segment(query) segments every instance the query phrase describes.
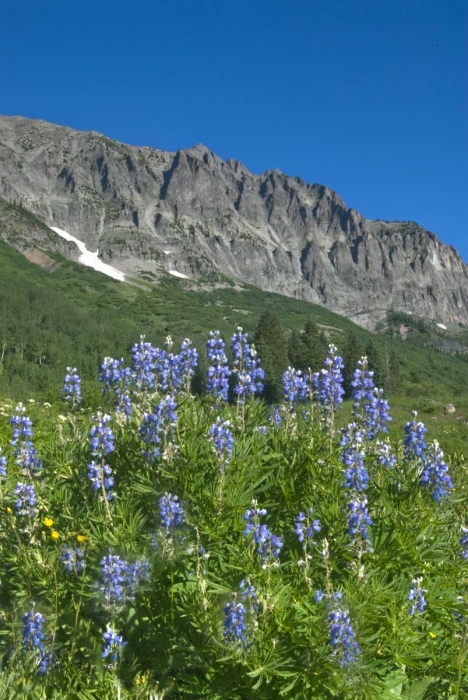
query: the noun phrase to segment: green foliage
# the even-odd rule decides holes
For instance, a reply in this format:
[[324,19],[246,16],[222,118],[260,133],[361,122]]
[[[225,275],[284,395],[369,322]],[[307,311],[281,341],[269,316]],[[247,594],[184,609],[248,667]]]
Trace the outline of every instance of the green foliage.
[[283,397],[282,376],[288,365],[288,348],[286,339],[278,318],[274,312],[266,311],[261,316],[255,331],[254,342],[257,350],[262,360],[262,364],[266,375],[264,393],[265,399],[270,403],[277,403],[281,401]]
[[[243,421],[229,405],[215,411],[206,398],[179,397],[175,456],[148,464],[137,433],[141,415],[137,413],[128,423],[113,415],[116,450],[107,458],[115,476],[116,497],[109,521],[104,505],[88,483],[90,410],[60,415],[51,407],[30,404],[38,450],[45,467],[35,482],[39,511],[27,530],[14,509],[13,487],[20,476],[10,446],[12,403],[0,406],[0,444],[8,460],[8,478],[1,491],[0,526],[0,650],[3,658],[0,691],[7,698],[97,698],[104,700],[116,698],[309,699],[377,700],[396,697],[429,700],[463,698],[468,690],[467,564],[461,559],[458,541],[466,513],[468,481],[465,463],[456,460],[451,466],[455,495],[438,504],[420,484],[417,465],[403,459],[400,442],[394,445],[399,462],[393,471],[382,467],[368,446],[366,462],[372,480],[367,493],[373,522],[370,546],[361,550],[347,535],[346,501],[339,443],[322,428],[317,411],[314,420],[289,415],[280,426],[259,434],[256,427],[267,424],[267,407],[259,400],[248,403]],[[117,667],[107,669],[100,657],[102,634],[108,621],[98,589],[100,559],[111,551],[132,562],[145,554],[151,562],[152,580],[110,621],[127,642]],[[363,654],[356,665],[346,671],[335,661],[330,649],[326,605],[314,602],[314,589],[326,589],[328,579],[333,590],[342,592]],[[223,608],[245,577],[257,588],[259,610],[248,615],[248,646],[239,648],[223,641]],[[46,619],[47,644],[53,647],[55,663],[43,679],[21,651],[21,617],[33,602]],[[243,515],[254,499],[269,511],[265,519],[271,531],[285,539],[278,566],[263,567],[244,533]],[[165,492],[177,494],[184,503],[186,523],[179,538],[152,547],[153,535],[159,528],[158,499]],[[236,448],[222,480],[209,439],[209,428],[218,414],[232,422]],[[295,515],[312,507],[322,526],[306,569],[298,563],[305,555],[294,534]],[[61,547],[74,544],[81,535],[87,563],[84,574],[66,573],[60,560]],[[422,574],[429,604],[425,613],[410,617],[407,598],[411,579]],[[321,557],[324,537],[329,541],[330,559]]]

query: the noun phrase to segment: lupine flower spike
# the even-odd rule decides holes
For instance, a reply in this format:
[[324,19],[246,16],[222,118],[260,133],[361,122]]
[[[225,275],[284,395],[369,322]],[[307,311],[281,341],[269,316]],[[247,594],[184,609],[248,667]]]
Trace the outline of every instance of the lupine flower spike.
[[409,613],[413,616],[416,612],[423,613],[427,604],[425,598],[425,594],[427,594],[427,589],[422,588],[421,584],[424,579],[421,577],[413,578],[408,597],[408,600],[412,602]]
[[81,381],[76,368],[68,367],[66,369],[66,374],[64,378],[63,393],[64,398],[69,404],[72,410],[76,408],[81,402]]

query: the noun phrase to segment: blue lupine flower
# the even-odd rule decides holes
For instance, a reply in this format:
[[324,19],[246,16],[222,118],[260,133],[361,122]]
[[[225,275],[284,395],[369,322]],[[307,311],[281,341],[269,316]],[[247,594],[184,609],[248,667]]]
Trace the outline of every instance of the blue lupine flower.
[[289,404],[292,410],[293,405],[306,399],[308,392],[307,375],[303,375],[302,372],[291,367],[290,367],[282,374],[283,387],[285,399]]
[[104,598],[105,607],[110,610],[118,608],[125,604],[126,589],[127,562],[123,560],[117,555],[110,554],[102,558],[101,563],[101,583],[99,589]]
[[416,422],[417,412],[413,410],[413,420],[405,425],[404,429],[405,433],[404,445],[405,451],[405,456],[409,459],[421,460],[424,462],[426,457],[425,452],[427,448],[427,445],[424,437],[427,429],[422,422]]
[[101,656],[103,659],[107,659],[110,656],[111,663],[115,663],[117,660],[119,649],[123,647],[126,643],[123,639],[123,637],[117,634],[108,623],[106,630],[103,634],[103,641],[104,639],[103,650]]
[[368,362],[367,357],[362,357],[353,373],[353,378],[351,384],[353,388],[351,396],[353,400],[353,414],[357,419],[362,418],[362,411],[364,403],[372,400],[375,386],[373,379],[374,373],[368,369]]
[[156,361],[160,356],[162,351],[157,348],[153,347],[151,343],[145,341],[145,337],[143,334],[140,338],[140,343],[134,345],[132,349],[132,356],[135,382],[138,392],[157,390],[155,377]]
[[383,390],[375,388],[370,401],[364,405],[364,409],[367,415],[364,420],[364,424],[367,430],[367,437],[370,441],[377,436],[379,432],[387,433],[388,431],[387,423],[392,420],[389,412],[390,408],[387,400],[383,396]]
[[249,602],[253,611],[256,612],[258,611],[258,598],[255,587],[250,583],[249,579],[243,579],[239,585],[241,601],[243,603],[247,601]]
[[359,534],[364,539],[369,539],[368,526],[372,525],[372,520],[369,514],[367,506],[368,503],[367,498],[355,496],[351,498],[348,504],[348,532],[353,539]]
[[125,576],[125,583],[127,590],[127,597],[129,600],[133,600],[140,585],[144,582],[148,582],[151,577],[151,567],[149,561],[144,557],[139,559],[132,564],[127,562]]
[[230,428],[230,420],[222,421],[219,416],[211,427],[209,431],[215,452],[219,463],[219,467],[221,472],[225,469],[232,455],[234,446],[234,438]]
[[427,604],[424,596],[427,594],[427,590],[422,588],[421,585],[423,578],[421,577],[413,578],[408,597],[408,601],[412,601],[412,605],[410,607],[410,615],[414,615],[416,611],[423,613]]
[[35,658],[37,665],[39,675],[45,674],[49,668],[50,658],[44,647],[45,635],[43,628],[45,620],[41,613],[35,612],[33,608],[31,611],[24,614],[22,618],[23,625],[22,632],[22,648],[23,652],[32,654]]
[[81,381],[76,368],[68,367],[66,369],[66,374],[64,378],[63,391],[64,399],[74,407],[78,406],[81,402]]
[[107,424],[111,422],[111,418],[109,415],[99,412],[91,417],[95,424],[92,427],[89,434],[91,451],[94,456],[101,458],[108,455],[115,450],[114,442],[115,438],[111,429]]
[[358,659],[361,653],[360,647],[355,638],[355,634],[351,624],[349,610],[342,605],[335,597],[331,602],[331,607],[329,615],[330,637],[330,644],[332,648],[334,656],[339,659],[341,665],[346,668],[355,663]]
[[268,426],[257,426],[255,429],[257,433],[261,434],[262,435],[267,434],[268,430]]
[[225,344],[221,338],[219,331],[211,331],[209,339],[206,344],[207,356],[211,364],[208,368],[206,386],[207,392],[212,394],[216,400],[228,401],[229,379],[231,372],[227,363],[227,357],[224,350]]
[[247,641],[246,635],[247,627],[245,620],[246,610],[242,603],[236,603],[235,599],[224,607],[225,620],[224,621],[224,638],[226,642],[241,645],[246,645]]
[[73,572],[80,573],[85,569],[86,565],[84,557],[84,553],[81,548],[63,547],[61,555],[61,561],[63,562],[65,570],[69,572],[75,571]]
[[148,560],[144,557],[133,563],[128,562],[122,559],[117,555],[110,554],[101,560],[101,583],[99,589],[104,598],[104,606],[106,609],[116,611],[128,602],[134,600],[137,590],[141,583],[149,580],[151,572]]
[[312,383],[315,391],[317,392],[320,403],[326,416],[335,412],[338,407],[342,404],[344,391],[342,386],[343,382],[343,376],[341,371],[344,367],[342,358],[337,355],[337,348],[333,345],[329,345],[328,357],[324,360],[324,368],[318,372],[312,375]]
[[159,503],[161,524],[165,528],[166,536],[170,536],[176,528],[182,527],[183,523],[184,513],[183,508],[183,504],[179,501],[178,496],[167,493],[160,498]]
[[[0,482],[5,481],[7,476],[6,468],[7,466],[7,458],[4,456],[0,455]],[[0,453],[1,453],[1,447],[0,449]]]
[[270,423],[277,427],[281,424],[282,420],[281,410],[280,406],[275,406],[273,409],[273,406],[269,414],[268,419]]
[[391,446],[387,443],[377,442],[376,447],[379,460],[383,467],[387,467],[393,469],[397,461],[396,457],[391,451]]
[[283,542],[282,538],[270,532],[267,525],[260,523],[259,518],[267,514],[267,510],[254,507],[247,510],[243,517],[247,522],[243,535],[251,536],[256,545],[257,553],[260,555],[262,568],[267,568],[267,566],[276,565],[274,560],[279,558],[280,551],[283,546]]
[[313,541],[314,535],[321,531],[320,521],[316,519],[312,521],[310,517],[314,512],[313,508],[309,508],[309,513],[301,512],[296,516],[295,529],[295,533],[297,536],[300,543],[305,543],[305,541]]
[[181,349],[178,358],[179,367],[182,380],[182,384],[186,393],[190,393],[191,382],[194,375],[194,371],[198,364],[198,353],[196,349],[192,347],[192,341],[186,337],[181,344]]
[[33,484],[27,484],[18,482],[13,492],[16,498],[14,505],[18,515],[23,516],[27,516],[31,518],[34,518],[36,514],[36,510],[37,500]]
[[340,459],[345,466],[345,487],[349,490],[357,493],[366,490],[369,482],[369,475],[364,463],[365,455],[363,448],[363,443],[364,435],[356,423],[348,424],[347,429],[343,429],[340,444],[343,448]]
[[116,496],[111,490],[114,484],[114,479],[112,475],[112,470],[108,464],[99,464],[93,460],[88,466],[88,478],[90,479],[93,491],[100,492],[105,491],[105,496],[109,502],[111,500]]
[[326,594],[322,591],[320,590],[316,590],[314,596],[314,601],[317,603],[321,603]]
[[15,408],[16,412],[9,421],[13,428],[13,434],[11,444],[14,448],[14,453],[17,464],[19,465],[23,474],[32,478],[42,466],[42,462],[37,456],[36,450],[32,441],[33,436],[32,423],[29,417],[25,415],[25,409],[21,404]]
[[376,437],[379,432],[388,432],[387,424],[391,419],[389,412],[390,409],[387,400],[383,398],[383,390],[375,387],[373,379],[373,372],[368,369],[368,362],[367,357],[363,357],[358,363],[359,367],[354,371],[352,384],[353,414],[357,423],[366,429],[366,437],[369,441]]
[[451,478],[448,473],[448,468],[444,460],[444,453],[440,448],[438,442],[435,440],[428,450],[424,464],[424,468],[421,475],[421,484],[426,485],[431,489],[432,496],[434,500],[439,501],[453,488],[453,483]]
[[111,389],[114,391],[116,398],[116,410],[118,414],[125,414],[128,418],[132,412],[132,405],[129,387],[133,377],[131,369],[125,366],[124,358],[118,359],[114,359],[109,357],[105,357],[101,367],[99,378],[104,385],[104,393]]
[[243,329],[239,326],[236,333],[232,337],[232,341],[231,348],[233,353],[234,363],[234,368],[237,378],[237,382],[234,388],[234,392],[238,395],[238,399],[240,403],[244,402],[247,396],[263,391],[263,381],[265,374],[260,365],[261,361],[254,347],[248,343],[248,333],[243,333]]
[[468,528],[467,528],[463,526],[461,528],[462,534],[459,540],[459,544],[460,544],[462,548],[461,553],[462,558],[464,559],[468,559]]
[[149,448],[144,451],[144,455],[152,462],[161,455],[160,445],[163,444],[167,449],[169,437],[173,431],[178,418],[176,411],[177,404],[172,396],[168,396],[159,403],[155,408],[154,413],[145,413],[144,418],[139,430],[140,436]]

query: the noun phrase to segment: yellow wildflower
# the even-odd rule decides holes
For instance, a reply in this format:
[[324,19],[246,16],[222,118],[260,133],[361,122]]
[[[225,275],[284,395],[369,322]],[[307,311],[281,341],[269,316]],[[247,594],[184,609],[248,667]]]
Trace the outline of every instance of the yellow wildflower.
[[52,527],[54,523],[53,519],[48,517],[45,517],[43,522],[46,527]]
[[6,511],[9,515],[10,513],[11,515],[12,511],[11,507],[7,506]]
[[52,539],[56,540],[60,537],[59,533],[55,530],[51,530],[51,532],[50,534]]
[[431,639],[435,639],[436,638],[436,634],[432,632],[429,632],[429,635]]
[[86,538],[85,537],[85,536],[80,534],[79,536],[78,534],[76,538],[79,543],[80,543],[84,542]]

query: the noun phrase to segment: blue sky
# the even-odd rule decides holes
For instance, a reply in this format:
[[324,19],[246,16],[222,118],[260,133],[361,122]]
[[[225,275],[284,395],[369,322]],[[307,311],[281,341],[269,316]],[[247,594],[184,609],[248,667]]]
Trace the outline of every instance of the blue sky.
[[465,0],[285,0],[142,0],[82,0],[76,3],[52,0],[3,0],[0,30],[0,113],[44,119],[79,129],[92,129],[124,142],[173,150],[202,142],[224,158],[234,157],[256,173],[274,168],[335,189],[348,204],[370,218],[414,219],[459,249],[468,261],[468,96],[468,5]]

